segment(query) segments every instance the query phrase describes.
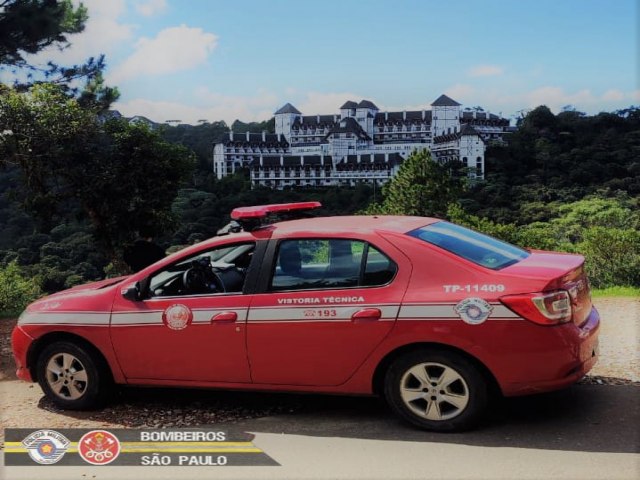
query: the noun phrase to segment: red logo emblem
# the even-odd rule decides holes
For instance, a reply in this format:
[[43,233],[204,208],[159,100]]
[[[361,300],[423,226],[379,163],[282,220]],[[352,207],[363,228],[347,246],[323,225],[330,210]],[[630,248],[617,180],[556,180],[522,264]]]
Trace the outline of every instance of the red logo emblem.
[[95,430],[85,434],[78,443],[78,454],[87,462],[94,465],[104,465],[113,461],[118,457],[121,448],[119,440],[112,433],[102,430]]
[[187,327],[192,322],[193,316],[192,312],[187,306],[179,304],[174,304],[166,309],[163,314],[163,321],[168,328],[175,330],[181,330]]

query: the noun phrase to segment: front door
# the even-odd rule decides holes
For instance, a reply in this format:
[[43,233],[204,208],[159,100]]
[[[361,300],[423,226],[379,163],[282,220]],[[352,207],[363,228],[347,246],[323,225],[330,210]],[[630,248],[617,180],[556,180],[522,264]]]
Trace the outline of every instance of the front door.
[[129,381],[157,380],[183,382],[251,382],[245,342],[246,321],[251,295],[243,294],[244,277],[253,259],[254,243],[246,242],[199,252],[159,270],[150,277],[148,298],[141,301],[130,301],[118,295],[114,303],[111,321],[111,336],[120,366]]
[[378,239],[384,250],[366,241],[336,238],[305,238],[284,240],[268,248],[274,252],[269,272],[262,272],[260,276],[269,275],[270,279],[253,298],[248,319],[247,342],[253,381],[262,384],[301,385],[338,385],[344,383],[391,330],[397,317],[401,300],[407,285],[411,269],[408,260],[388,242]]

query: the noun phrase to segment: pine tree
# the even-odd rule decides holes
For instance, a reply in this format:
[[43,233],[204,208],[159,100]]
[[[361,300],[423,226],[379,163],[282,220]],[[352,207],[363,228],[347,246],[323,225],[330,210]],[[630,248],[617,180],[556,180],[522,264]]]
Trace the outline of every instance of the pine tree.
[[456,201],[462,192],[464,182],[461,177],[457,175],[459,166],[452,164],[440,164],[432,160],[429,150],[422,150],[414,152],[404,161],[397,174],[383,189],[384,201],[380,204],[372,204],[365,213],[374,214],[430,216],[442,217],[446,216],[448,205]]

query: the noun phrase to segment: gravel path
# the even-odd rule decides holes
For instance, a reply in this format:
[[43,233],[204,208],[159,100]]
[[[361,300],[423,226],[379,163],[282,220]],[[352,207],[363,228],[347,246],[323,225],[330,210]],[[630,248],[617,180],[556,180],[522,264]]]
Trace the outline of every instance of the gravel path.
[[590,373],[591,376],[597,376],[610,377],[630,380],[634,382],[640,382],[640,298],[595,298],[594,302],[602,317],[600,336],[600,358]]
[[[314,397],[298,395],[199,390],[137,389],[124,389],[119,398],[109,407],[99,411],[89,412],[61,412],[43,397],[39,386],[20,381],[15,378],[10,346],[10,333],[16,321],[0,320],[0,396],[3,407],[0,417],[0,427],[36,428],[45,426],[49,428],[145,427],[154,428],[182,427],[233,422],[251,418],[303,411],[320,407],[323,402]],[[638,332],[640,332],[640,298],[600,298],[595,301],[603,319],[600,337],[600,360],[589,376],[583,379],[582,383],[605,385],[632,384],[640,386],[640,357]]]

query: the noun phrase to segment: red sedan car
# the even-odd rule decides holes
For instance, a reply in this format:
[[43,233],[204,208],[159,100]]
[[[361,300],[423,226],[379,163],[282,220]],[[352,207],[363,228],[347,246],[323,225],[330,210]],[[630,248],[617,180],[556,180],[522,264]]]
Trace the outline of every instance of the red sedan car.
[[268,224],[263,221],[272,214],[294,216],[320,206],[314,202],[240,208],[231,212],[234,220],[219,236],[182,250],[129,277],[110,279],[61,292],[36,301],[23,312],[11,338],[20,379],[39,382],[46,395],[62,409],[90,409],[105,401],[115,384],[173,386],[382,395],[401,418],[421,427],[445,432],[469,428],[480,418],[492,392],[515,396],[558,389],[572,384],[588,372],[597,360],[599,316],[592,304],[582,256],[539,251],[529,251],[435,218],[391,216],[352,216],[301,218]]

